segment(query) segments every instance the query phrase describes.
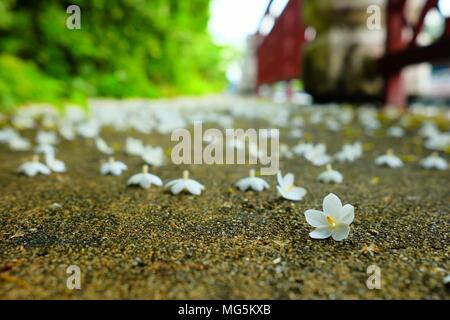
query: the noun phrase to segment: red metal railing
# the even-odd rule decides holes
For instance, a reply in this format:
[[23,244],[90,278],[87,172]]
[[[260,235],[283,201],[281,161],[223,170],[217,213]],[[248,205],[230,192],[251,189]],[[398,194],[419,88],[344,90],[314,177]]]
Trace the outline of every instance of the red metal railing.
[[[430,45],[423,47],[417,46],[417,38],[423,28],[426,15],[432,9],[438,7],[439,0],[427,0],[422,9],[416,25],[412,26],[408,25],[405,15],[405,9],[408,0],[389,0],[387,7],[387,19],[386,24],[387,32],[385,56],[380,61],[380,67],[385,79],[385,101],[386,105],[393,105],[402,108],[406,106],[407,102],[407,98],[402,75],[402,69],[407,66],[424,62],[438,62],[450,59],[450,18],[446,19],[445,31],[439,40]],[[405,39],[402,31],[406,28],[412,28],[413,32],[411,39]]]
[[[303,0],[290,0],[280,15],[276,20],[272,29],[269,34],[261,38],[261,42],[257,49],[257,85],[274,83],[280,81],[289,80],[301,77],[303,70],[301,51],[302,46],[305,42],[305,27],[302,21],[301,9]],[[268,15],[271,1],[264,16]]]

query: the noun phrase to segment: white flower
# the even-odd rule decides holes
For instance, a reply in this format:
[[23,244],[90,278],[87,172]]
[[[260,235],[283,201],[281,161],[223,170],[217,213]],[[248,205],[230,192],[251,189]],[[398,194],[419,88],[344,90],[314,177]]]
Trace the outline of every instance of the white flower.
[[66,167],[64,162],[55,158],[54,153],[46,153],[45,156],[45,162],[48,168],[52,171],[57,173],[61,173],[66,171]]
[[394,150],[390,149],[385,153],[387,154],[380,156],[376,158],[375,163],[380,166],[387,166],[391,168],[398,168],[403,166],[403,163],[401,159],[394,155],[393,151]]
[[123,172],[123,171],[127,170],[127,167],[123,162],[117,161],[112,157],[110,157],[108,161],[102,164],[100,170],[101,174],[104,175],[110,174],[116,176],[120,176]]
[[39,131],[37,134],[36,138],[36,142],[43,145],[46,144],[53,145],[57,143],[58,141],[58,139],[55,133],[51,132],[43,131]]
[[279,152],[280,156],[281,157],[289,159],[291,159],[293,158],[293,154],[291,150],[290,150],[288,145],[284,144],[280,144],[279,148]]
[[204,190],[204,186],[198,182],[189,178],[189,173],[187,170],[183,171],[183,178],[179,179],[176,179],[169,182],[165,185],[165,188],[170,188],[170,191],[174,194],[178,194],[182,191],[185,190],[195,195],[200,195],[203,190]]
[[79,124],[77,128],[77,132],[81,137],[86,138],[93,138],[97,137],[100,131],[100,127],[98,123],[95,121],[89,121],[91,122],[86,122]]
[[17,131],[9,127],[7,127],[5,128],[0,130],[0,143],[9,143],[10,140],[18,136],[18,135]]
[[428,169],[432,169],[445,170],[448,168],[448,164],[446,160],[438,155],[438,153],[434,152],[433,151],[432,155],[421,160],[420,165],[425,168]]
[[65,139],[70,141],[75,139],[75,131],[72,125],[71,126],[68,122],[64,122],[60,124],[58,130],[59,130],[59,134]]
[[317,166],[322,166],[327,164],[331,161],[331,157],[327,154],[326,153],[326,146],[323,144],[318,144],[313,147],[313,148],[309,150],[305,153],[304,157],[314,165]]
[[342,162],[353,162],[362,156],[362,146],[360,142],[356,142],[353,144],[344,144],[341,150],[337,153],[336,153],[334,157],[339,161]]
[[281,171],[280,170],[277,174],[277,178],[278,184],[277,189],[283,198],[294,201],[300,201],[304,196],[307,192],[304,188],[294,186],[294,175],[291,173],[286,174],[283,178]]
[[95,143],[98,150],[103,153],[107,155],[111,155],[115,152],[114,151],[111,147],[110,148],[107,144],[101,137],[97,137],[95,140]]
[[37,153],[41,153],[45,155],[48,154],[54,155],[55,153],[55,149],[52,145],[48,144],[41,144],[37,146],[36,146],[34,150]]
[[314,231],[309,234],[312,239],[324,239],[331,236],[335,241],[340,241],[348,237],[350,229],[349,225],[353,222],[354,216],[354,207],[349,204],[342,206],[341,200],[337,196],[331,193],[325,197],[323,201],[323,211],[315,210],[307,210],[305,213],[305,218],[310,225],[316,228]]
[[163,165],[164,161],[164,156],[163,149],[160,147],[156,147],[146,146],[143,151],[141,155],[142,159],[148,164],[155,166],[159,166]]
[[148,173],[148,167],[149,166],[145,165],[142,168],[142,172],[134,175],[128,180],[127,185],[138,185],[143,188],[147,189],[148,188],[153,184],[157,185],[158,186],[162,186],[163,184],[161,180],[158,176]]
[[403,128],[396,126],[392,126],[394,127],[390,127],[387,131],[387,135],[391,137],[400,138],[404,136],[405,134],[405,130]]
[[302,138],[303,136],[303,130],[299,128],[294,128],[296,129],[292,129],[289,133],[288,136],[291,138]]
[[296,155],[303,156],[308,152],[314,147],[312,143],[301,143],[293,147],[293,151]]
[[320,173],[317,179],[318,179],[318,181],[326,183],[341,183],[343,180],[343,175],[339,172],[335,170],[333,170],[331,165],[327,165],[326,167],[326,171]]
[[32,160],[21,165],[18,169],[19,172],[24,174],[28,176],[34,176],[38,174],[49,175],[51,172],[49,168],[45,165],[39,162],[39,158],[35,155]]
[[435,150],[444,150],[450,146],[450,133],[438,133],[432,136],[431,136],[427,139],[425,143],[425,147],[428,149]]
[[19,135],[12,137],[9,141],[9,146],[12,150],[17,151],[25,151],[30,149],[31,147],[30,143],[29,142],[26,138],[24,138]]
[[242,191],[244,191],[250,188],[255,191],[259,192],[269,188],[269,186],[267,182],[261,178],[257,177],[255,177],[255,171],[250,169],[249,176],[240,180],[236,183],[236,187],[237,187]]
[[125,152],[130,155],[139,156],[141,155],[144,149],[144,146],[141,140],[128,137],[126,140],[125,148]]

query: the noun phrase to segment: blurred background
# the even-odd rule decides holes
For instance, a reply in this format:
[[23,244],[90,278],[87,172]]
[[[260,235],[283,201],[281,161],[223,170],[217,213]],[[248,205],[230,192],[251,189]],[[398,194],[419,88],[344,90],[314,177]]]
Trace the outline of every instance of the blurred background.
[[[49,102],[58,106],[69,103],[86,104],[87,99],[93,97],[134,98],[152,98],[226,93],[238,95],[258,95],[275,101],[307,104],[313,102],[371,102],[402,107],[414,102],[448,104],[450,99],[450,0],[155,0],[50,0],[40,1],[18,0],[0,0],[0,110],[7,111],[24,104],[39,102]],[[68,29],[66,23],[71,14],[65,11],[72,4],[79,5],[81,12],[80,29]]]

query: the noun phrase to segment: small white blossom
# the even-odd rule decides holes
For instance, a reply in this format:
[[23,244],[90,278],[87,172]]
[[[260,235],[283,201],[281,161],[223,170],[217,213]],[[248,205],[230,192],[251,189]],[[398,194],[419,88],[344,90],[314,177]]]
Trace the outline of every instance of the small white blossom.
[[174,194],[178,194],[183,190],[187,191],[192,194],[196,195],[200,195],[203,190],[204,190],[204,186],[198,182],[189,178],[189,173],[186,169],[183,173],[183,178],[179,179],[176,179],[169,182],[165,185],[165,188],[169,188],[173,195]]
[[164,162],[164,153],[162,148],[160,147],[156,147],[146,146],[143,151],[141,155],[142,158],[147,164],[155,166],[162,166]]
[[87,122],[84,122],[78,125],[76,130],[79,135],[84,138],[93,138],[97,137],[100,131],[100,127],[98,123],[95,121],[91,121]]
[[390,149],[385,153],[387,154],[380,156],[376,158],[375,163],[380,166],[387,166],[391,168],[398,168],[403,166],[403,163],[401,159],[394,155],[393,151],[394,150]]
[[442,151],[449,147],[450,147],[450,133],[439,133],[441,132],[429,137],[425,142],[425,146],[427,149],[434,150]]
[[363,152],[362,145],[360,142],[356,142],[353,144],[344,144],[341,150],[337,153],[336,153],[334,157],[339,161],[342,162],[353,162],[361,157]]
[[39,158],[38,156],[34,156],[32,160],[33,161],[26,162],[19,167],[18,170],[19,172],[24,174],[28,176],[34,176],[38,174],[49,175],[51,172],[49,168],[45,165],[39,162]]
[[394,127],[390,127],[387,131],[387,135],[391,137],[400,138],[404,136],[405,134],[405,130],[403,128],[396,126],[392,126]]
[[307,210],[305,213],[305,217],[308,223],[316,229],[309,234],[312,239],[324,239],[331,236],[334,240],[339,241],[343,240],[349,236],[350,226],[354,219],[354,207],[349,204],[342,206],[341,200],[337,196],[331,193],[325,197],[323,201],[323,211],[315,210]]
[[311,143],[301,143],[293,147],[293,151],[296,155],[303,156],[313,148],[315,146]]
[[438,155],[438,153],[434,152],[429,156],[421,160],[420,165],[424,168],[428,169],[447,170],[448,166],[448,164],[446,160]]
[[148,188],[153,184],[157,185],[158,186],[162,186],[163,184],[161,180],[158,176],[148,173],[148,165],[144,165],[142,168],[142,172],[134,175],[128,180],[127,185],[138,185],[143,188],[147,189]]
[[343,175],[339,172],[333,169],[331,165],[327,165],[326,167],[326,171],[320,173],[317,179],[318,179],[318,181],[326,183],[341,183],[343,180]]
[[251,189],[259,192],[269,188],[269,186],[267,182],[261,178],[255,176],[255,171],[250,169],[249,176],[240,180],[236,183],[236,187],[237,187],[242,191],[244,191],[250,188]]
[[126,169],[127,171],[127,167],[123,162],[117,161],[112,157],[110,157],[109,160],[101,165],[100,170],[101,174],[104,175],[110,174],[116,176],[121,175]]
[[36,138],[36,142],[43,145],[46,144],[53,145],[58,143],[58,139],[55,133],[51,132],[43,131],[39,131],[37,134]]
[[19,135],[12,137],[9,141],[9,148],[15,151],[25,151],[30,150],[31,146],[30,142],[25,138],[24,138]]
[[331,157],[327,154],[326,153],[326,146],[323,144],[318,144],[313,147],[313,148],[309,150],[305,153],[304,157],[314,165],[317,166],[322,166],[327,164],[331,161]]
[[58,128],[59,134],[65,139],[70,141],[75,139],[76,136],[75,131],[72,125],[71,126],[68,122],[64,122],[60,124]]
[[48,168],[53,172],[57,173],[61,173],[66,171],[66,167],[64,162],[55,158],[54,153],[46,153],[45,156],[45,162]]
[[125,152],[130,155],[138,156],[142,156],[141,155],[144,149],[144,146],[141,140],[129,137],[126,139],[125,148]]
[[280,193],[282,197],[288,200],[296,201],[300,201],[304,197],[307,192],[304,188],[294,186],[294,175],[291,173],[286,174],[283,178],[281,171],[280,170],[277,174],[277,179],[278,183],[277,188],[278,192]]
[[107,155],[112,155],[114,152],[114,150],[110,147],[108,145],[105,140],[104,141],[101,137],[97,137],[95,140],[95,143],[98,150],[103,153]]

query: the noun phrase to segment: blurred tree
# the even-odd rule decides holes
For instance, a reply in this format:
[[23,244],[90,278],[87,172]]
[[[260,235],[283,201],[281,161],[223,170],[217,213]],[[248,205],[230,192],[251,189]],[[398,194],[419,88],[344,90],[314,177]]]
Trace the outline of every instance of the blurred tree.
[[[1,0],[0,5],[0,69],[6,63],[13,76],[0,71],[0,108],[26,102],[41,97],[34,92],[42,92],[41,98],[79,100],[89,96],[130,97],[156,97],[161,95],[198,94],[221,89],[225,82],[220,62],[221,48],[213,45],[207,30],[209,15],[209,0],[75,0],[71,1],[55,0],[38,1],[20,0]],[[67,7],[76,3],[81,9],[81,30],[66,29]],[[15,86],[19,86],[26,77],[28,90],[19,90]]]

